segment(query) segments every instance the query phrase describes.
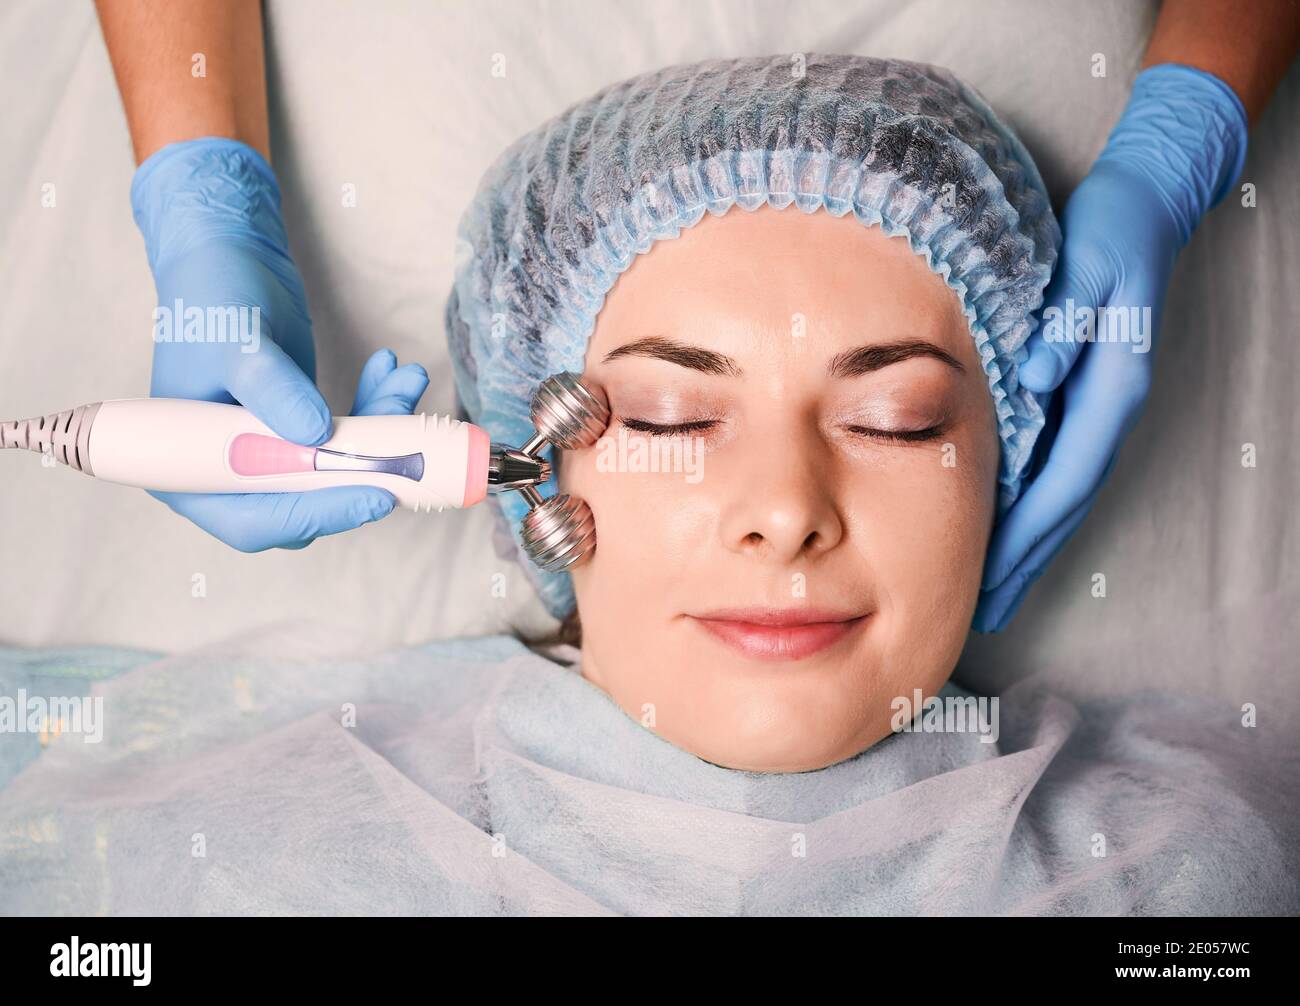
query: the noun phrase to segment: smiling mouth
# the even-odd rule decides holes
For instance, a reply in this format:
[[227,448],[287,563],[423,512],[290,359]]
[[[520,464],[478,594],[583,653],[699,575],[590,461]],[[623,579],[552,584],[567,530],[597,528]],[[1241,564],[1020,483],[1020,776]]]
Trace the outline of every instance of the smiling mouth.
[[870,615],[851,615],[802,609],[743,609],[685,616],[717,639],[750,658],[769,661],[794,661],[806,658],[831,646],[855,632]]

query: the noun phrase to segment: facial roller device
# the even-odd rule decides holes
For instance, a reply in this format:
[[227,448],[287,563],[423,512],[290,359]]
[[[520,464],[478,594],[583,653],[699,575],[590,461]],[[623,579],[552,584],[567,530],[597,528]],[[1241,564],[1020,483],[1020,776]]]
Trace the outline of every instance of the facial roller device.
[[[577,374],[562,372],[545,378],[533,397],[530,414],[536,432],[521,450],[525,456],[532,457],[548,442],[558,449],[576,449],[593,445],[606,429],[611,414],[604,393],[597,385],[584,382]],[[590,556],[596,548],[594,518],[586,502],[560,492],[544,501],[531,484],[520,489],[531,508],[523,519],[522,534],[524,548],[533,562],[544,570],[556,572],[576,566]]]
[[593,444],[609,422],[604,397],[573,374],[561,373],[545,380],[534,397],[531,414],[538,433],[521,449],[492,442],[482,428],[443,415],[335,416],[331,439],[311,448],[281,439],[244,407],[203,401],[161,398],[107,400],[54,414],[0,424],[0,447],[33,450],[94,478],[157,491],[197,493],[261,493],[296,492],[338,485],[371,484],[392,492],[400,505],[426,511],[473,506],[490,492],[522,491],[530,505],[523,532],[528,555],[543,569],[560,570],[579,563],[594,551],[594,521],[586,504],[562,493],[544,501],[534,487],[551,479],[551,464],[536,454],[547,443],[567,449]]

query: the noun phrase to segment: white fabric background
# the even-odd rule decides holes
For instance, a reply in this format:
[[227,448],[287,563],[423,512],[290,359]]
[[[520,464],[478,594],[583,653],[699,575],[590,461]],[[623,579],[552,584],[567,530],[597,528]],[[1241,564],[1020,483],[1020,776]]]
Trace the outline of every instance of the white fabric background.
[[[379,3],[270,0],[267,10],[273,150],[293,252],[306,281],[316,333],[320,385],[337,414],[349,409],[361,362],[383,345],[427,367],[433,380],[421,408],[447,412],[454,401],[441,318],[450,279],[455,225],[484,167],[512,139],[601,85],[660,65],[712,56],[839,50],[945,64],[982,91],[1032,149],[1059,209],[1102,146],[1125,101],[1156,13],[1153,3],[983,2],[573,2]],[[1243,180],[1258,186],[1258,209],[1244,209],[1232,197],[1206,221],[1178,265],[1162,334],[1155,392],[1091,518],[1037,586],[1010,631],[972,640],[958,675],[967,686],[994,688],[1035,669],[1068,691],[1102,693],[1163,686],[1259,703],[1267,715],[1296,715],[1300,581],[1295,503],[1300,311],[1292,298],[1297,249],[1300,76],[1292,72],[1255,130]],[[306,550],[245,555],[224,547],[140,491],[107,485],[15,453],[0,457],[0,642],[30,646],[102,643],[179,652],[290,620],[311,620],[376,649],[511,629],[536,634],[551,624],[520,572],[493,554],[488,510],[395,516],[358,532],[319,540]],[[0,11],[0,85],[6,97],[0,160],[0,416],[12,419],[149,391],[151,280],[127,199],[134,163],[109,63],[91,5],[9,0]],[[1240,467],[1242,443],[1257,444],[1259,468]],[[1109,597],[1090,596],[1092,573],[1106,573]],[[494,572],[507,574],[507,598],[491,596]],[[42,184],[56,185],[57,207],[41,208]],[[358,207],[341,206],[343,184],[357,186]],[[1107,77],[1091,76],[1093,53],[1106,55]],[[206,597],[191,596],[195,573],[206,577]],[[505,57],[505,78],[490,74],[495,53]]]

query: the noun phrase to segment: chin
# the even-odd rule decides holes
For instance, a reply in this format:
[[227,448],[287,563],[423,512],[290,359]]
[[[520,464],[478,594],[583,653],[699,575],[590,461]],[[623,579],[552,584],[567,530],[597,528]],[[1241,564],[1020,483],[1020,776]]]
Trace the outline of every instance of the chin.
[[771,774],[786,774],[816,771],[853,758],[872,745],[868,744],[847,751],[830,753],[821,750],[800,752],[787,752],[775,759],[770,752],[757,753],[732,751],[711,756],[699,751],[691,752],[708,763],[732,770]]
[[665,731],[661,736],[705,761],[729,769],[762,773],[794,773],[818,770],[857,756],[890,732],[887,724],[833,724],[825,718],[819,718],[819,726],[811,727],[803,722],[792,722],[788,716],[769,716],[747,723],[743,720],[727,722],[715,712],[711,721],[700,730],[690,730],[679,736],[671,736]]

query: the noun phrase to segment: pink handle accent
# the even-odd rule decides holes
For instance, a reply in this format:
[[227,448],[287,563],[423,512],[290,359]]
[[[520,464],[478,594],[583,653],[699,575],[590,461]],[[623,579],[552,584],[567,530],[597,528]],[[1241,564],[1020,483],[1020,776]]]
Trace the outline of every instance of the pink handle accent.
[[230,469],[239,475],[252,477],[314,471],[316,449],[295,444],[281,439],[260,434],[246,433],[238,435],[232,442],[229,451]]
[[487,433],[479,427],[467,423],[468,431],[468,458],[464,498],[462,506],[469,507],[482,501],[486,497],[487,489],[488,468],[490,457],[490,440]]

